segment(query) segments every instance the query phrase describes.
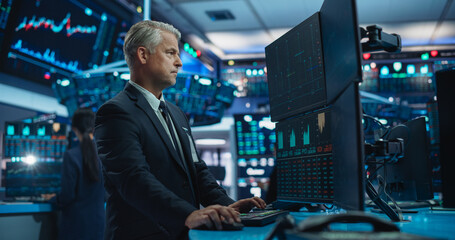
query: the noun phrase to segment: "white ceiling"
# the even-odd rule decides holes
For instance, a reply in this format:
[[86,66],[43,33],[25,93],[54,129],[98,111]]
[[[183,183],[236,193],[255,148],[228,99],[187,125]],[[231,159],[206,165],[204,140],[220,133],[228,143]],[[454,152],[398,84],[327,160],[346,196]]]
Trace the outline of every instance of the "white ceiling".
[[[272,42],[287,31],[320,9],[324,0],[152,0],[152,14],[157,13],[182,31],[191,44],[201,49],[209,50],[222,59],[256,58],[264,55],[264,47]],[[398,33],[402,38],[403,46],[455,45],[455,5],[454,0],[356,0],[360,26],[375,24],[381,25],[386,33]],[[216,10],[229,10],[236,19],[231,20],[212,21],[205,12]]]

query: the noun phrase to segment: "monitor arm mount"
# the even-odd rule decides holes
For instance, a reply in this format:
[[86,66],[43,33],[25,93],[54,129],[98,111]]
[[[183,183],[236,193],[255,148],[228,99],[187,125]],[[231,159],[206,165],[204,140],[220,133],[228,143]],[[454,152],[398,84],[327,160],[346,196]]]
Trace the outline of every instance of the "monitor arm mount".
[[372,183],[372,179],[376,177],[377,166],[377,159],[383,159],[382,168],[387,163],[392,163],[404,154],[404,140],[400,138],[389,140],[378,139],[374,144],[365,144],[365,154],[367,157],[367,163],[368,169],[373,172],[370,172],[370,177],[366,179],[366,193],[379,209],[381,209],[392,221],[397,222],[404,221],[400,212],[398,213],[383,200],[380,197],[377,192]]
[[371,25],[366,27],[366,31],[362,26],[360,29],[361,39],[368,38],[368,41],[362,43],[362,50],[364,54],[370,52],[383,50],[389,52],[401,52],[402,45],[401,41],[401,37],[397,34],[393,33],[394,34],[389,34],[382,31],[382,27],[375,25]]

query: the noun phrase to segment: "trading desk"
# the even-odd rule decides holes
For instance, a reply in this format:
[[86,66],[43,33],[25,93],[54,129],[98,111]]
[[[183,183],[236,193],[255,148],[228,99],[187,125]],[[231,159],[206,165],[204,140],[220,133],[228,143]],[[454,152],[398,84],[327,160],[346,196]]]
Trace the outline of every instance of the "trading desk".
[[18,202],[8,203],[0,202],[0,239],[29,240],[35,240],[47,239],[51,240],[56,239],[57,235],[56,214],[52,205],[48,203],[24,203]]
[[[455,211],[433,211],[429,209],[417,209],[419,213],[408,214],[404,214],[404,219],[409,221],[407,222],[394,223],[400,228],[401,232],[419,235],[429,237],[443,239],[455,239]],[[259,239],[263,240],[274,228],[275,224],[271,224],[263,227],[246,227],[240,231],[216,231],[190,230],[190,239],[210,240],[237,239],[246,239],[250,240]],[[366,225],[348,224],[342,224],[341,223],[333,227],[337,230],[356,231],[362,231],[369,230]],[[330,213],[319,213],[297,212],[292,212],[291,215],[295,218],[297,223],[311,216],[323,214],[332,214]],[[373,214],[385,219],[388,219],[386,215],[382,214]]]

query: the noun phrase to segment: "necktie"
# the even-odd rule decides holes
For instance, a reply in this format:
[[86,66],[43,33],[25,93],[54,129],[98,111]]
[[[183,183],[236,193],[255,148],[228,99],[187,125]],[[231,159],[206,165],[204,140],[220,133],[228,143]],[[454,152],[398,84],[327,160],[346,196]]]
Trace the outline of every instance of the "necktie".
[[188,167],[185,160],[184,159],[184,155],[182,155],[180,151],[177,143],[177,139],[174,132],[170,118],[169,112],[164,101],[160,101],[159,109],[165,120],[171,137],[174,144],[174,147],[176,151],[178,156],[182,163],[188,179],[189,181],[189,186],[193,194],[192,195],[194,203],[195,203],[197,207],[198,205],[196,202],[196,197],[193,195],[195,194],[190,174]]
[[182,163],[187,173],[188,173],[188,168],[186,164],[186,163],[182,157],[184,157],[179,150],[178,144],[177,143],[177,139],[174,132],[170,118],[170,116],[168,110],[164,101],[160,101],[159,109],[165,120],[172,140],[174,144],[174,147],[176,151],[178,156]]

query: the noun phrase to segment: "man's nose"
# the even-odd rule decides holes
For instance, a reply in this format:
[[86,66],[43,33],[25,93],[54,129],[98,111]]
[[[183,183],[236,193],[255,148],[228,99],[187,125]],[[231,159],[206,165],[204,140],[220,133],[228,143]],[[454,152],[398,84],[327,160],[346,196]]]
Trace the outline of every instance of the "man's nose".
[[178,55],[175,63],[175,66],[179,67],[183,67],[181,66],[183,65],[181,60],[179,56]]

